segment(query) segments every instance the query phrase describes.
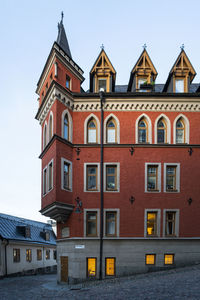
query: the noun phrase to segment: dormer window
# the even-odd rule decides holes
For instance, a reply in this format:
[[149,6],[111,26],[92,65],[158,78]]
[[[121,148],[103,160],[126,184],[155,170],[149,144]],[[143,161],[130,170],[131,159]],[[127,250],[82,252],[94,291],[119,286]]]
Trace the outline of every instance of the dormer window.
[[99,78],[98,81],[98,90],[101,91],[102,90],[106,92],[107,90],[106,86],[107,88],[107,80],[103,78]]
[[67,74],[66,76],[66,88],[69,89],[70,89],[70,78]]
[[175,92],[178,93],[183,93],[184,91],[184,79],[175,79]]

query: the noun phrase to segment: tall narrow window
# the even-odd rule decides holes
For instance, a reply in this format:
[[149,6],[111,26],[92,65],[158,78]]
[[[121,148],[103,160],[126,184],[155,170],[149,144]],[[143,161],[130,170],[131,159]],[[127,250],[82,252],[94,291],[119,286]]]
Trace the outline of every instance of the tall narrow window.
[[88,143],[97,143],[97,124],[95,119],[93,117],[88,123],[87,131],[87,135]]
[[47,192],[47,169],[46,167],[43,171],[43,194],[44,196]]
[[26,261],[31,262],[32,260],[32,250],[30,249],[26,249]]
[[43,148],[45,148],[47,144],[47,128],[46,123],[44,127],[43,140]]
[[64,162],[64,166],[63,169],[64,167],[63,174],[64,172],[63,177],[63,185],[64,189],[69,189],[69,171],[70,165],[66,162]]
[[116,123],[114,119],[112,117],[107,123],[106,127],[107,143],[116,143],[117,139],[116,128]]
[[42,250],[41,249],[37,249],[37,260],[42,260]]
[[107,88],[107,80],[102,78],[103,79],[98,79],[98,91],[101,91],[102,88],[105,93],[107,91],[106,86]]
[[142,118],[139,122],[138,127],[138,142],[140,143],[144,143],[148,142],[148,134],[147,130],[148,130],[146,121]]
[[157,191],[158,189],[158,166],[156,165],[148,165],[147,172],[147,190],[150,191]]
[[185,127],[184,123],[180,118],[176,123],[176,143],[185,143]]
[[161,118],[158,122],[157,127],[157,143],[166,143],[166,124],[164,120],[162,119]]
[[116,212],[106,212],[106,236],[116,236]]
[[66,77],[66,88],[70,89],[70,78],[67,74]]
[[176,232],[175,229],[176,216],[176,212],[172,212],[168,211],[167,213],[166,211],[165,226],[165,235],[168,236],[173,236],[177,235],[174,233]]
[[175,191],[177,190],[176,185],[176,166],[167,166],[166,169],[166,191]]
[[64,121],[64,129],[63,136],[64,134],[64,139],[69,140],[69,123],[68,116],[69,115],[65,114]]
[[115,258],[105,258],[105,264],[106,276],[115,276]]
[[184,91],[184,79],[176,79],[175,82],[175,92],[178,93],[183,93]]
[[46,250],[46,260],[49,260],[50,258],[50,250],[48,250],[50,249]]
[[89,191],[93,191],[97,190],[97,166],[95,165],[90,165],[92,166],[87,166],[87,190]]
[[52,161],[49,165],[49,171],[48,169],[49,175],[48,173],[49,177],[49,192],[53,187],[53,163]]
[[96,258],[87,258],[87,277],[95,277],[96,275]]
[[86,219],[86,235],[89,236],[97,236],[97,212],[87,212]]
[[113,191],[117,190],[117,166],[113,165],[107,165],[106,168],[106,190],[109,191]]
[[157,236],[157,212],[147,212],[147,236]]
[[20,249],[13,249],[13,262],[20,262]]
[[53,122],[52,115],[50,115],[49,122],[49,140],[52,138],[53,134]]

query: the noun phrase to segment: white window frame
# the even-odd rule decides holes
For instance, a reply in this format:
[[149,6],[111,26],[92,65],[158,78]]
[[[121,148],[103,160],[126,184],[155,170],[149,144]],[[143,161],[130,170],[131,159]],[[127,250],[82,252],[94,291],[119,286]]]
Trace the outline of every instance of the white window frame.
[[[48,175],[48,181],[47,179],[48,183],[48,192],[52,191],[53,189],[54,180],[53,179],[54,170],[53,163],[53,158],[48,164],[48,173],[47,171]],[[52,188],[49,190],[50,185],[49,178],[50,167],[49,167],[52,162],[52,177],[51,175],[52,181]]]
[[[161,163],[153,162],[147,162],[149,163],[145,163],[145,193],[160,193],[161,191]],[[148,166],[157,166],[158,168],[157,180],[157,184],[158,190],[156,191],[152,191],[154,190],[150,191],[148,189]]]
[[[72,180],[73,172],[72,166],[72,162],[64,158],[61,158],[61,189],[65,191],[72,192],[72,185],[73,187],[72,183],[73,184]],[[68,165],[69,163],[69,189],[65,189],[64,186],[64,163],[65,161]]]
[[177,143],[176,142],[176,124],[179,119],[182,119],[184,123],[185,129],[185,143],[188,144],[189,144],[190,137],[189,139],[190,133],[190,124],[188,118],[182,114],[179,114],[175,119],[173,125],[173,143],[175,144],[179,144]]
[[174,212],[176,213],[175,220],[175,234],[174,238],[180,237],[179,236],[179,226],[180,210],[178,209],[163,209],[163,237],[167,238],[165,239],[170,239],[174,237],[172,236],[166,236],[165,233],[165,228],[166,216],[166,212]]
[[[92,209],[84,209],[84,237],[87,237],[89,239],[94,239],[98,237],[99,237],[100,233],[100,209],[94,208],[90,208]],[[93,237],[88,237],[87,234],[87,223],[86,225],[87,219],[87,212],[96,212],[97,214],[97,236]]]
[[[159,120],[163,118],[166,124],[166,143],[169,144],[171,143],[171,124],[169,118],[164,114],[162,114],[158,116],[155,122],[154,129],[155,139],[154,137],[155,141],[155,144],[158,144],[157,142],[157,125]],[[159,142],[159,146],[160,144]],[[162,143],[161,144],[162,146]]]
[[68,109],[66,109],[62,112],[61,123],[61,130],[62,138],[66,140],[65,138],[64,137],[64,118],[66,114],[68,115],[69,131],[69,139],[67,141],[71,142],[72,144],[73,140],[73,123],[71,115]]
[[[42,190],[42,194],[44,198],[48,193],[48,166],[46,165],[43,169],[43,183],[42,187],[43,185]],[[46,193],[44,193],[44,187],[45,185],[44,186],[45,178],[44,180],[45,175],[44,177],[45,171],[46,169]]]
[[[120,233],[120,209],[116,208],[111,208],[107,209],[104,209],[104,237],[108,239],[110,239],[114,238],[119,237]],[[116,236],[107,236],[106,233],[106,213],[109,212],[116,212],[116,223],[117,221],[116,228]]]
[[145,114],[143,114],[139,116],[136,121],[135,126],[135,142],[140,144],[138,140],[138,125],[140,120],[144,118],[147,123],[148,128],[147,129],[148,135],[147,139],[148,137],[148,142],[146,143],[151,144],[152,142],[152,128],[151,119]]
[[[120,191],[120,163],[118,162],[106,162],[108,163],[104,163],[103,169],[104,175],[103,173],[104,177],[103,175],[104,181],[104,192],[109,193],[119,193]],[[117,185],[117,190],[106,190],[106,166],[116,166],[117,168],[117,181],[116,179]]]
[[85,119],[84,124],[84,144],[88,144],[87,139],[88,141],[88,123],[90,120],[90,119],[94,118],[96,120],[97,128],[96,127],[97,133],[96,131],[97,135],[97,143],[100,144],[100,122],[98,118],[95,114],[91,113],[93,114],[91,114]]
[[105,118],[104,123],[104,142],[105,144],[109,144],[111,143],[107,143],[107,123],[109,119],[113,118],[115,120],[117,128],[116,129],[116,140],[115,144],[119,144],[120,142],[120,123],[118,119],[115,115],[111,113],[112,114],[110,114]]
[[[176,193],[180,192],[180,163],[164,163],[164,173],[163,180],[164,178],[163,182],[164,186],[163,187],[163,191],[166,193]],[[176,167],[176,191],[167,191],[166,188],[166,172],[167,166],[172,166]]]
[[[93,192],[93,193],[95,192],[99,192],[100,190],[100,163],[97,163],[94,162],[90,163],[84,163],[84,192],[90,192],[88,193]],[[97,171],[96,175],[97,177],[97,190],[87,190],[87,167],[89,166],[97,166]]]
[[[152,239],[160,237],[160,233],[161,217],[161,209],[156,209],[153,208],[149,209],[145,209],[144,224],[144,237],[149,238],[147,239]],[[155,211],[157,214],[157,235],[155,236],[151,236],[147,235],[147,213],[148,213],[150,212],[154,213]]]

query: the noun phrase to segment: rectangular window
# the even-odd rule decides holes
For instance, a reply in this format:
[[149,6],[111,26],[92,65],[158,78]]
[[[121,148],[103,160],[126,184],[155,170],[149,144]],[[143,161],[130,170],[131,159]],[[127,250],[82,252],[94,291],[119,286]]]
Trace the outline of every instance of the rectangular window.
[[20,262],[20,249],[13,249],[13,262]]
[[146,260],[145,258],[146,264],[147,265],[155,265],[156,257],[156,255],[154,254],[146,254]]
[[158,166],[156,165],[148,165],[147,170],[147,190],[150,191],[158,191]]
[[106,236],[116,236],[116,229],[117,217],[117,213],[115,212],[106,212]]
[[66,88],[70,89],[70,77],[68,76],[66,76]]
[[107,91],[106,87],[107,83],[106,85],[107,81],[106,79],[98,79],[98,90],[99,92],[102,88],[104,92],[105,91],[106,92]]
[[49,175],[48,173],[49,177],[49,192],[53,187],[53,162],[50,162],[48,172],[49,170]]
[[173,265],[174,263],[174,254],[164,254],[164,264],[167,265]]
[[86,185],[87,185],[86,189],[89,191],[96,191],[97,189],[97,166],[95,165],[88,165],[87,168],[87,181]]
[[147,82],[147,79],[145,78],[139,78],[138,81],[138,90],[142,92],[146,92],[148,90],[142,89],[140,89],[140,86]]
[[147,212],[147,236],[157,236],[158,232],[157,234],[157,212]]
[[176,224],[176,212],[172,211],[173,212],[168,211],[166,212],[165,223],[165,235],[168,236],[175,236],[176,234],[175,226]]
[[115,165],[106,165],[106,190],[109,191],[116,191],[117,189],[117,166]]
[[115,258],[105,258],[105,270],[106,276],[115,276]]
[[41,249],[37,249],[37,260],[42,260],[42,250]]
[[63,173],[64,177],[64,181],[63,186],[64,184],[64,189],[69,189],[69,171],[70,165],[66,162],[64,162],[64,175]]
[[53,259],[56,260],[57,258],[57,251],[55,250],[53,250]]
[[86,235],[89,236],[97,236],[97,212],[87,212],[86,215]]
[[47,191],[47,169],[46,167],[43,171],[43,195],[46,195]]
[[67,160],[68,159],[62,158],[61,159],[61,188],[67,191],[72,191],[72,162]]
[[176,191],[176,166],[167,166],[166,169],[166,191]]
[[95,258],[87,258],[87,277],[95,277],[96,275],[96,263],[97,259]]
[[50,250],[46,250],[46,260],[49,260],[50,258]]
[[184,79],[176,79],[175,82],[175,92],[178,93],[183,93],[184,91]]
[[26,249],[26,260],[27,262],[31,262],[32,260],[32,250],[30,249]]

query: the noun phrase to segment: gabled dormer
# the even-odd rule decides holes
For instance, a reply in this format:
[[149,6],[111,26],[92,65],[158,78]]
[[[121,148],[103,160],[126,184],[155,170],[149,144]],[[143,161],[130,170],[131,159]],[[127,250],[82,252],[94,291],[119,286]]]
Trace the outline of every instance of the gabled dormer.
[[115,87],[116,73],[116,72],[109,59],[104,49],[102,49],[92,68],[90,72],[90,92],[94,92],[96,93],[100,91],[100,89],[104,89],[105,92],[114,92]]
[[138,92],[136,91],[145,92],[152,91],[154,87],[155,80],[158,74],[145,48],[144,49],[139,58],[137,62],[133,68],[130,75],[130,78],[128,86],[128,91],[131,92]]
[[191,63],[184,50],[185,49],[181,49],[181,51],[172,68],[170,71],[168,78],[164,87],[163,92],[183,93],[187,93],[189,90],[190,85],[196,74],[196,73]]

